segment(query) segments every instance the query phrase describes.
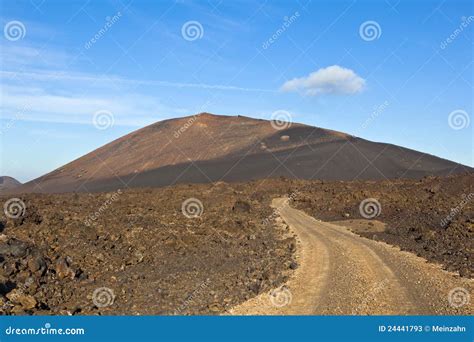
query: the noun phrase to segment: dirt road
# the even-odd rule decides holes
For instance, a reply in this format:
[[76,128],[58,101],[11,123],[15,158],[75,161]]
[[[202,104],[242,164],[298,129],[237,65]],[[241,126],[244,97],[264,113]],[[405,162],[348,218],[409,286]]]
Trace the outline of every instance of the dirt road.
[[462,278],[455,274],[443,271],[440,266],[428,263],[423,259],[386,244],[360,237],[343,227],[319,221],[298,210],[291,208],[285,199],[275,199],[272,204],[282,218],[299,237],[298,256],[299,266],[294,275],[284,287],[260,295],[234,308],[230,314],[283,315],[381,315],[440,314],[474,314],[473,300],[470,296],[474,287],[474,280]]

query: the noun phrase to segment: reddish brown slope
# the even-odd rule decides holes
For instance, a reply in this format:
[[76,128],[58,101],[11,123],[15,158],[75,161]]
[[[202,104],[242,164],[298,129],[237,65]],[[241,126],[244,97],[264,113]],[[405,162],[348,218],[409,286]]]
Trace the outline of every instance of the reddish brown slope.
[[470,171],[470,169],[458,164],[429,155],[396,146],[371,142],[342,133],[295,123],[288,128],[277,130],[271,121],[254,119],[241,116],[221,116],[204,113],[193,116],[162,121],[138,130],[112,142],[50,173],[24,185],[14,191],[31,192],[99,191],[130,187],[164,186],[176,183],[203,183],[213,181],[243,181],[251,179],[282,176],[310,179],[377,179],[401,177],[419,177],[427,175],[445,175],[453,173]]
[[13,189],[18,187],[21,186],[22,183],[15,179],[11,177],[7,176],[0,176],[0,192]]

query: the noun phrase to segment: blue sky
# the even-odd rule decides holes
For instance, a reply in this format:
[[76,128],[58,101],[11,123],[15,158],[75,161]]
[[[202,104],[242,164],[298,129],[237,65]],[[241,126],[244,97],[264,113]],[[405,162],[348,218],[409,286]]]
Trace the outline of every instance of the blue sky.
[[[27,182],[127,133],[157,121],[204,111],[232,115],[238,114],[270,119],[275,111],[285,110],[293,121],[342,131],[371,140],[398,144],[473,166],[472,130],[473,96],[473,41],[474,13],[472,1],[228,1],[84,1],[37,0],[17,1],[1,0],[0,17],[3,32],[0,51],[1,103],[1,173]],[[94,119],[95,113],[105,113],[114,122],[99,130]]]

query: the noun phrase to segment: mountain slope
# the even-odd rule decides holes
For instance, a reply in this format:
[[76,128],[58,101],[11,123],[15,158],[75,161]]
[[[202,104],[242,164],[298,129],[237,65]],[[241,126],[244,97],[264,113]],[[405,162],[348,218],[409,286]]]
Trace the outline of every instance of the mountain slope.
[[22,183],[17,180],[14,178],[7,176],[0,176],[0,192],[2,192],[8,190],[14,189],[20,186]]
[[161,121],[126,135],[54,171],[20,187],[15,191],[32,192],[102,191],[130,187],[164,186],[179,183],[203,183],[213,181],[236,181],[281,176],[310,179],[354,179],[415,178],[427,175],[445,175],[473,170],[462,165],[423,153],[392,145],[371,142],[339,132],[294,123],[289,127],[278,131],[270,121],[238,116],[221,116],[204,113],[195,116]]

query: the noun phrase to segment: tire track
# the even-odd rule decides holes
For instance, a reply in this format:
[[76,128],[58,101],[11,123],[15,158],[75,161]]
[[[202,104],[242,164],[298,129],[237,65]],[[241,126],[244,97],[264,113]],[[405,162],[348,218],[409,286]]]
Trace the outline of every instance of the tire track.
[[447,296],[452,289],[460,287],[471,293],[474,287],[474,280],[464,279],[455,274],[444,271],[438,265],[428,264],[425,260],[386,244],[361,237],[349,231],[343,227],[319,221],[299,210],[291,208],[284,199],[274,199],[273,206],[278,209],[281,217],[299,237],[298,257],[300,266],[286,285],[292,300],[284,306],[272,306],[271,294],[262,294],[232,309],[231,314],[306,315],[310,314],[323,315],[355,314],[360,315],[450,314],[474,314],[472,301],[460,307],[451,306]]

